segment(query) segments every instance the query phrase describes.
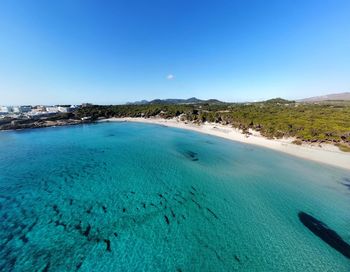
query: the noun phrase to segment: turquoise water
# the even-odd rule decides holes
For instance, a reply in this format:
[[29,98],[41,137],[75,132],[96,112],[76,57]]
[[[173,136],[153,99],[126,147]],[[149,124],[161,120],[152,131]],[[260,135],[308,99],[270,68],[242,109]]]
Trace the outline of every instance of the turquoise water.
[[322,221],[339,234],[346,242],[350,243],[350,191],[346,184],[350,172],[299,159],[266,149],[234,142],[193,132],[147,124],[119,123],[103,123],[92,125],[42,129],[0,133],[0,240],[0,271],[262,271],[350,271],[350,261],[311,232],[298,220],[298,212],[304,211]]

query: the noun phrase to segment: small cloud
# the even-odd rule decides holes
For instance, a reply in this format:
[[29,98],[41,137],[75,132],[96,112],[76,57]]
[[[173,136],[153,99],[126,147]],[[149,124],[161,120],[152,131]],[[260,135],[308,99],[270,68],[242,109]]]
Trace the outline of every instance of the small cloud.
[[172,80],[176,77],[172,74],[168,74],[170,75],[167,75],[167,79],[170,80]]

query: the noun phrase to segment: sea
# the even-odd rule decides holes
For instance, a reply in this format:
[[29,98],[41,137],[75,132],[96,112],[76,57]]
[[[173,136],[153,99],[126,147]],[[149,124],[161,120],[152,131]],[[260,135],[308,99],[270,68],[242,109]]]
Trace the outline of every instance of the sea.
[[[264,148],[240,143],[191,131],[157,125],[125,122],[113,122],[73,126],[0,132],[0,271],[229,271],[350,271],[350,259],[346,256],[347,246],[350,242],[350,171],[298,158]],[[316,231],[309,228],[299,219],[302,212],[316,219]],[[321,237],[323,233],[326,238],[339,237],[335,244],[342,240],[343,250]]]

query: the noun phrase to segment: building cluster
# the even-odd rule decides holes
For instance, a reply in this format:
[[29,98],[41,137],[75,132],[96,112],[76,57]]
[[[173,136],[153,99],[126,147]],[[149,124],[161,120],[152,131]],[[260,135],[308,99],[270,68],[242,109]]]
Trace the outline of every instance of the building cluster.
[[41,106],[0,106],[0,118],[9,117],[27,117],[29,118],[35,116],[50,115],[60,113],[67,113],[72,112],[78,108],[79,106],[74,105],[70,106],[43,106],[39,105]]

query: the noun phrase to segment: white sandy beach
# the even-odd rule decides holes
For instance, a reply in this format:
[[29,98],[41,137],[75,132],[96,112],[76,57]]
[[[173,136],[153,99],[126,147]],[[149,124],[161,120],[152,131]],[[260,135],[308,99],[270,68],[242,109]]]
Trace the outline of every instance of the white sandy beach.
[[350,153],[340,151],[336,146],[328,144],[322,144],[322,147],[318,144],[313,145],[309,144],[298,145],[292,144],[293,138],[276,139],[272,140],[261,136],[259,132],[253,131],[249,131],[253,134],[248,137],[239,130],[228,126],[211,123],[207,123],[199,125],[188,122],[186,123],[177,119],[147,118],[108,118],[100,121],[106,122],[111,121],[124,122],[122,121],[133,122],[150,123],[191,130],[198,132],[220,137],[234,141],[261,146],[285,153],[302,158],[350,170]]

